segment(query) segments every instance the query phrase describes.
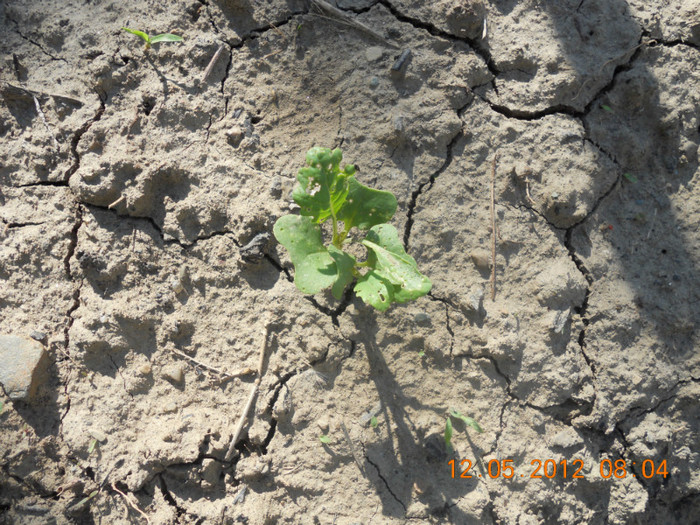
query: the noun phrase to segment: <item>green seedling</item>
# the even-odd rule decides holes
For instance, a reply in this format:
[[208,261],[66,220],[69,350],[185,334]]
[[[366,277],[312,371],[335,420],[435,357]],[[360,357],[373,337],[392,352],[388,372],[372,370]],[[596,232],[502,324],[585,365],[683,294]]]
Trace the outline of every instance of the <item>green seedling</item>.
[[446,422],[444,434],[444,439],[446,447],[448,451],[452,450],[452,443],[451,443],[453,432],[453,428],[450,416],[446,417]]
[[327,435],[321,435],[319,438],[320,442],[326,445],[330,444],[331,440],[331,438]]
[[637,183],[638,181],[638,179],[633,175],[629,173],[624,173],[623,176],[627,180],[632,183]]
[[612,113],[613,111],[613,110],[610,106],[602,104],[601,107],[607,112]]
[[91,455],[97,447],[98,441],[97,439],[93,438],[90,443],[88,450],[88,455]]
[[[354,291],[366,303],[381,311],[385,311],[394,303],[402,303],[416,299],[428,293],[431,288],[431,281],[418,271],[416,261],[406,253],[395,228],[386,222],[393,218],[398,203],[392,193],[370,188],[359,183],[354,176],[356,168],[348,163],[341,169],[342,152],[338,149],[333,150],[316,147],[308,151],[306,158],[307,167],[299,169],[297,177],[299,183],[293,191],[293,199],[301,208],[300,215],[285,215],[277,220],[273,229],[276,239],[287,249],[295,269],[294,285],[303,293],[314,294],[330,287],[334,297],[340,301],[347,286],[354,282]],[[367,254],[364,261],[359,261],[357,257],[345,250],[354,244],[364,246]],[[329,245],[324,244],[321,225],[329,220],[332,226],[332,236]],[[359,241],[354,238],[353,228],[366,233],[365,238]]]
[[479,433],[483,433],[483,430],[477,422],[473,418],[466,416],[462,414],[456,410],[452,409],[450,412],[450,416],[461,420],[468,426],[471,427]]
[[140,37],[145,43],[145,48],[146,50],[150,49],[151,45],[156,43],[163,42],[179,42],[183,41],[183,38],[177,35],[172,34],[168,33],[159,34],[154,36],[150,36],[144,32],[137,30],[122,27],[121,29],[135,35]]
[[378,420],[376,416],[373,416],[370,420],[370,425],[372,428],[376,428],[378,425]]
[[473,418],[463,415],[458,410],[451,409],[449,414],[446,419],[444,438],[446,447],[449,452],[452,448],[452,443],[453,429],[452,418],[458,419],[464,422],[467,426],[471,427],[478,432],[482,434],[483,430],[477,422]]

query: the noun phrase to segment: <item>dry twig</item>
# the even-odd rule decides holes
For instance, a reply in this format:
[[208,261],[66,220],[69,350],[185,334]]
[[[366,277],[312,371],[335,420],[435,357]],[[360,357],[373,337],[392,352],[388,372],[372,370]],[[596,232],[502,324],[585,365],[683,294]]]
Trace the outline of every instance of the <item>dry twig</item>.
[[122,195],[122,196],[110,204],[108,205],[108,209],[112,209],[118,205],[126,200],[126,196]]
[[41,108],[38,98],[34,95],[32,95],[33,101],[37,112],[52,139],[53,144],[55,149],[59,151],[59,145],[54,134],[53,133]]
[[496,235],[497,237],[496,229],[495,206],[495,187],[496,165],[498,154],[495,153],[492,162],[492,168],[491,173],[492,177],[491,192],[491,215],[492,237],[492,253],[491,282],[491,297],[492,301],[495,301],[496,289]]
[[131,501],[128,496],[117,488],[114,482],[111,485],[112,489],[121,495],[129,506],[143,516],[148,524],[151,523],[149,518],[147,514],[139,508],[137,504]]
[[216,52],[213,56],[203,74],[202,81],[206,81],[213,69],[216,63],[219,59],[222,54],[224,49],[224,45],[223,44],[219,46]]
[[355,20],[341,10],[331,5],[327,2],[323,0],[311,0],[311,3],[320,10],[325,12],[332,17],[334,17],[342,22],[355,28],[379,40],[390,47],[398,49],[398,46],[385,39],[382,35],[363,24]]
[[364,476],[365,473],[363,467],[358,454],[353,444],[348,431],[344,423],[341,420],[340,425],[344,435],[345,439],[349,446],[354,459],[360,471]]
[[260,350],[258,368],[258,376],[253,384],[247,401],[241,414],[235,429],[226,454],[223,461],[230,461],[235,453],[235,446],[245,425],[249,413],[254,405],[264,371],[265,354],[267,345],[267,339],[269,331],[269,323],[266,322],[263,332]]
[[246,375],[254,374],[257,372],[251,368],[244,368],[239,370],[232,373],[229,373],[222,370],[206,364],[186,354],[174,349],[170,349],[173,353],[194,363],[198,366],[214,372],[227,379],[230,379]]

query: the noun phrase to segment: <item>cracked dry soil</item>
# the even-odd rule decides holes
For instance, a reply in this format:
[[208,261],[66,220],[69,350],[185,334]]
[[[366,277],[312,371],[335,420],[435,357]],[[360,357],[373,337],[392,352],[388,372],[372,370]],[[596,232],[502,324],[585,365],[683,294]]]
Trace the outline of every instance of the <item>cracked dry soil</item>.
[[[0,418],[0,523],[150,523],[230,523],[687,524],[700,520],[700,283],[700,168],[700,1],[685,0],[651,3],[639,0],[483,1],[336,0],[338,9],[383,36],[378,39],[301,0],[192,0],[172,2],[13,1],[1,4],[0,193],[0,333],[46,332],[50,362],[35,400],[5,403]],[[275,218],[291,211],[290,193],[306,150],[315,144],[343,148],[346,160],[358,164],[360,181],[395,193],[400,204],[394,222],[410,252],[435,285],[429,296],[379,315],[348,294],[340,304],[324,294],[305,298],[294,289],[291,262],[269,235]],[[216,372],[256,367],[262,330],[269,321],[268,363],[254,411],[229,462],[224,458],[255,376],[227,377]],[[496,155],[497,284],[494,301],[489,286],[491,159]],[[447,452],[441,437],[450,408],[474,417],[485,430],[481,435],[455,424],[454,450]],[[184,42],[149,50],[121,27],[182,34]],[[452,479],[449,459],[470,461],[469,479]],[[626,470],[604,478],[599,467],[624,459]],[[225,49],[206,81],[201,76],[220,45]],[[412,52],[399,72],[391,68],[406,48]],[[507,480],[504,460],[513,460],[514,476]]]

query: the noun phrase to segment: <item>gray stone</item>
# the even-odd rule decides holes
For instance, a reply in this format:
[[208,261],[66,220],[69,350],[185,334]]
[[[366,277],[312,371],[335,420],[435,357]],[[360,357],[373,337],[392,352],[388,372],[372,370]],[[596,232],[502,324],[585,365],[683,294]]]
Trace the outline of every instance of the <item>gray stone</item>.
[[380,47],[371,47],[367,48],[365,52],[366,58],[368,62],[372,62],[378,60],[382,57],[384,53],[384,49]]
[[28,400],[33,394],[38,384],[37,371],[40,361],[45,353],[44,345],[32,339],[17,336],[3,335],[0,339],[0,381],[6,394],[13,400]]
[[164,367],[162,374],[163,377],[172,381],[176,383],[181,383],[184,379],[184,370],[181,365],[175,364],[177,365],[171,365]]

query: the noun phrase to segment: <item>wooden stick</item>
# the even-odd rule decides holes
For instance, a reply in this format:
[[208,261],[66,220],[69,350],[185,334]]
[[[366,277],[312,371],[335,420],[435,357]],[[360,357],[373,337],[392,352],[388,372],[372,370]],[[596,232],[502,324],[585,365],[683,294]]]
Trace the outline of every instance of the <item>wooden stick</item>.
[[247,401],[241,414],[230,442],[229,447],[224,459],[227,462],[231,460],[235,453],[235,446],[245,425],[249,413],[254,405],[255,400],[257,395],[264,371],[264,366],[266,346],[269,329],[269,323],[266,322],[263,332],[258,367],[258,376],[253,384]]
[[190,361],[203,368],[207,369],[220,375],[226,378],[233,378],[257,373],[254,369],[250,368],[244,368],[239,370],[232,373],[229,373],[197,360],[194,358],[175,349],[170,349],[173,353]]
[[495,205],[495,187],[496,165],[498,154],[495,152],[492,162],[492,168],[491,172],[492,177],[491,190],[491,215],[492,237],[492,255],[491,282],[491,297],[492,301],[495,301],[496,289],[496,231]]
[[349,446],[354,459],[361,473],[365,475],[364,469],[354,446],[351,439],[348,431],[343,421],[340,422],[340,423],[345,439]]
[[121,203],[126,200],[126,196],[122,195],[120,198],[111,203],[108,207],[108,209],[112,209]]
[[379,40],[389,46],[398,49],[399,47],[385,39],[382,35],[363,24],[355,20],[341,10],[331,5],[327,2],[323,0],[311,0],[311,3],[319,9],[347,24]]
[[214,66],[222,54],[224,49],[224,45],[222,43],[219,47],[209,63],[203,74],[202,81],[206,81],[209,76],[213,70]]
[[39,100],[34,94],[32,97],[34,102],[35,108],[39,116],[46,128],[48,132],[52,139],[53,144],[55,149],[59,150],[60,148],[55,136],[52,131],[40,106]]
[[143,516],[148,524],[152,523],[151,522],[147,514],[143,511],[134,503],[129,499],[125,493],[119,490],[116,486],[114,482],[111,485],[112,489],[118,493],[122,496],[129,506],[135,510]]

